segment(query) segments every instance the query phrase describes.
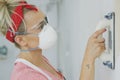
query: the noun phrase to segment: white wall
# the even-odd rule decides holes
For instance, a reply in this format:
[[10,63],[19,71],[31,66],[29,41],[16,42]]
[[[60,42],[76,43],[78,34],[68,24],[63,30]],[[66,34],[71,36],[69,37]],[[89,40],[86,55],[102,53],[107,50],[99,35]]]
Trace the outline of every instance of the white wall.
[[[114,0],[91,0],[62,0],[60,4],[59,5],[59,31],[60,29],[59,38],[59,51],[61,70],[63,71],[67,78],[67,80],[78,80],[80,72],[82,61],[85,49],[87,42],[88,39],[91,34],[95,31],[95,27],[98,22],[99,21],[109,12],[114,11]],[[118,74],[114,72],[116,71],[111,70],[104,66],[103,66],[101,61],[99,60],[97,60],[96,63],[96,71],[95,80],[118,80],[113,78],[116,78],[112,75]],[[117,62],[116,64],[118,64]]]
[[[116,42],[117,42],[116,46],[116,50],[119,54],[120,52],[120,43],[118,43],[120,40],[120,0],[115,0],[115,7],[116,19]],[[118,55],[117,54],[117,56],[118,56]]]
[[8,52],[7,59],[5,60],[0,60],[0,80],[10,80],[10,75],[13,68],[13,65],[16,58],[19,52],[19,50],[18,49],[14,47],[14,45],[7,41],[5,38],[1,37],[0,38],[0,46],[4,46],[3,45],[7,46],[8,50]]
[[[46,7],[47,3],[48,5],[49,0],[29,0],[29,2],[36,5],[41,8],[43,12],[47,15],[50,23],[51,24],[57,29],[59,38],[58,39],[58,45],[55,46],[54,49],[51,49],[47,51],[45,51],[45,54],[51,62],[55,67],[60,69],[63,73],[66,76],[67,80],[78,80],[80,73],[81,66],[84,53],[87,42],[88,39],[91,34],[95,31],[95,27],[98,21],[101,20],[106,13],[113,11],[113,8],[114,0],[70,0],[60,0],[58,7],[56,3],[52,3],[50,4]],[[15,50],[16,48],[8,42],[1,38],[0,39],[0,45],[4,45],[4,44],[8,46],[8,51],[9,51],[8,55],[8,59],[3,61],[0,61],[0,80],[9,80],[10,78],[10,74],[13,67],[13,63],[19,51],[20,50]],[[119,76],[120,72],[119,63],[120,57],[119,57],[115,60],[117,60],[116,65],[116,70],[114,71],[107,68],[108,67],[103,66],[100,60],[97,60],[96,65],[96,73],[95,80],[119,80]],[[120,6],[119,5],[120,1],[119,0],[115,0],[117,5],[117,8],[115,8],[117,15],[117,27],[118,25],[119,26],[120,21],[119,23],[120,15],[119,17],[120,9],[119,11]],[[118,27],[117,28],[118,31],[115,33],[119,34],[119,30],[120,28]],[[119,40],[119,35],[117,35],[117,43]],[[119,50],[120,45],[117,45],[117,50]],[[55,0],[51,0],[53,1]],[[58,17],[58,21],[57,19]]]

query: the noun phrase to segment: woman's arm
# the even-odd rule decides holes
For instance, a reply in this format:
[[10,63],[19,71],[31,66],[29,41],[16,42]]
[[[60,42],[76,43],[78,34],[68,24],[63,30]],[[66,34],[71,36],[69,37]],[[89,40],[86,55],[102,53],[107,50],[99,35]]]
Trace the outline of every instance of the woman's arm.
[[102,29],[98,31],[97,31],[89,38],[87,46],[84,57],[81,70],[80,80],[94,80],[94,76],[95,66],[94,67],[95,63],[95,59],[101,55],[101,54],[105,49],[105,43],[103,42],[105,42],[104,38],[100,38],[98,37],[106,31],[106,29]]
[[83,60],[81,71],[80,80],[94,80],[94,68],[95,70],[94,65],[95,61],[94,60],[90,60],[90,59],[85,57]]

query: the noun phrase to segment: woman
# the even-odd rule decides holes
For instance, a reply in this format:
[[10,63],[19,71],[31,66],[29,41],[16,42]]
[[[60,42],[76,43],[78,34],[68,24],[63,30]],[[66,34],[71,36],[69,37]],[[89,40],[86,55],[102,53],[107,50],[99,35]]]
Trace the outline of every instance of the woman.
[[[59,72],[52,67],[49,63],[47,59],[42,55],[42,50],[50,48],[56,42],[57,38],[57,36],[55,30],[48,24],[46,16],[39,10],[34,6],[29,4],[27,4],[27,2],[23,0],[0,0],[0,31],[5,37],[6,35],[6,39],[15,44],[15,46],[19,48],[21,51],[17,58],[17,59],[15,62],[14,68],[11,76],[11,80],[65,80],[64,76]],[[102,30],[97,31],[89,38],[84,58],[82,67],[81,72],[80,80],[94,80],[94,66],[95,60],[105,49],[105,43],[104,45],[105,40],[103,39],[98,38],[99,36],[100,35],[106,31],[105,29],[100,29]]]

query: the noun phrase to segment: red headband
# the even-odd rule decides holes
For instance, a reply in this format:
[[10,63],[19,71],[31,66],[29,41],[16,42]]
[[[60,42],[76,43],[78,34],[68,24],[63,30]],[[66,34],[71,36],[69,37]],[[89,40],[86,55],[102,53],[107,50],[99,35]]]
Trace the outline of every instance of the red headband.
[[[37,11],[39,10],[35,7],[31,5],[26,3],[27,2],[22,1],[21,3],[20,1],[20,5],[16,7],[14,11],[14,12],[16,12],[11,15],[11,19],[12,19],[14,23],[13,28],[16,33],[19,27],[22,22],[22,20],[24,17],[23,9],[25,8]],[[13,32],[11,28],[9,28],[6,34],[6,39],[10,40],[8,41],[14,42],[15,33]]]

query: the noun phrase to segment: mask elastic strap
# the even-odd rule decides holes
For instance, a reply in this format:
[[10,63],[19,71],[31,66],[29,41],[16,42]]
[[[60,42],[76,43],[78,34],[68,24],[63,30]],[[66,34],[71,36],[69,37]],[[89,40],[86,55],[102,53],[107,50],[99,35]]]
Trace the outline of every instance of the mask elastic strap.
[[25,50],[21,49],[20,52],[28,52],[33,51],[39,49],[37,46],[36,48],[32,48]]

